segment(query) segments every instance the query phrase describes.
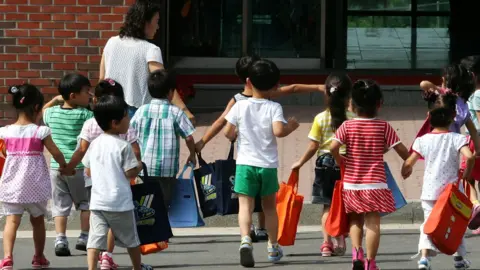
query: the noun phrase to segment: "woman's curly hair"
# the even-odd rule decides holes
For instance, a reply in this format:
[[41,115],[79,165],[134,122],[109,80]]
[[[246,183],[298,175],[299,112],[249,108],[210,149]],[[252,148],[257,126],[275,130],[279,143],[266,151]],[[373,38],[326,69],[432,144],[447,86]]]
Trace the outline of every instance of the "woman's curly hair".
[[121,38],[126,37],[130,37],[140,39],[147,39],[145,32],[145,24],[151,21],[155,14],[160,12],[160,6],[157,1],[149,0],[137,0],[130,8],[126,16],[123,26],[121,27],[119,35]]

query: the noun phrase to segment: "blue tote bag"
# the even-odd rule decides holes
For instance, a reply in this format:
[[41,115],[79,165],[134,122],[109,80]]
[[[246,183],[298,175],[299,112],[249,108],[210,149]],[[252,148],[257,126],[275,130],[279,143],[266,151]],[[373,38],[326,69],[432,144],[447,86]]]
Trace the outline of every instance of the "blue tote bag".
[[[173,193],[171,204],[169,210],[169,215],[170,225],[174,228],[199,227],[204,226],[205,224],[200,215],[197,205],[194,183],[193,165],[189,164],[185,165],[177,181],[174,194]],[[187,179],[184,175],[188,168],[190,172]]]
[[[389,168],[388,164],[384,161],[384,167],[387,180],[387,183],[388,187],[392,192],[393,198],[394,196],[396,210],[398,210],[407,205],[407,202],[403,195],[394,178]],[[384,213],[380,216],[384,216],[388,215],[388,213]]]

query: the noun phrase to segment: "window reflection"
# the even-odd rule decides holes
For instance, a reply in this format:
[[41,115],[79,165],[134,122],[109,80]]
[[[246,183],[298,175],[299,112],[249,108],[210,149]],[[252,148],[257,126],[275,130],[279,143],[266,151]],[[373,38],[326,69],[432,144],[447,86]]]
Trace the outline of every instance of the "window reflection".
[[417,0],[417,9],[421,11],[449,11],[450,9],[450,1],[446,0]]
[[411,0],[348,0],[348,9],[351,10],[389,10],[406,11],[411,10]]
[[447,64],[449,60],[449,54],[450,40],[448,32],[448,26],[449,17],[417,17],[417,68],[439,68]]

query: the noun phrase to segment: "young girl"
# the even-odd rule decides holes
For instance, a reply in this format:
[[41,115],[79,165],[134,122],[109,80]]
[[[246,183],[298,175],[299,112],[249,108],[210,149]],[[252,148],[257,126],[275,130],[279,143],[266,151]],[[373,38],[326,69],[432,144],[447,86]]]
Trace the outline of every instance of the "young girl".
[[[480,141],[475,124],[472,120],[472,116],[469,110],[467,102],[475,90],[475,82],[473,73],[469,72],[465,66],[454,64],[444,68],[443,81],[442,86],[438,87],[427,81],[423,81],[420,85],[424,91],[424,95],[429,102],[429,106],[432,106],[439,94],[443,94],[451,92],[457,96],[456,103],[456,114],[454,120],[449,128],[451,132],[461,133],[461,128],[465,125],[473,143],[476,155],[480,154]],[[468,182],[471,187],[470,192],[470,198],[474,206],[471,220],[469,225],[469,229],[474,230],[480,227],[480,205],[474,183],[473,178]]]
[[[422,206],[424,213],[424,220],[427,220],[436,202],[448,184],[456,182],[458,178],[459,159],[460,154],[465,157],[467,161],[467,165],[463,175],[464,180],[469,179],[475,160],[475,159],[467,144],[467,138],[463,135],[449,131],[449,127],[454,120],[456,114],[455,110],[457,97],[451,93],[439,96],[436,101],[432,106],[430,113],[430,123],[433,128],[432,132],[416,139],[413,145],[413,153],[404,163],[402,169],[402,177],[407,178],[411,175],[413,166],[421,156],[425,159],[425,171],[421,196]],[[430,258],[436,255],[437,250],[428,236],[423,231],[424,223],[420,228],[420,238],[418,248],[422,256],[418,263],[418,269],[431,269]],[[457,269],[463,269],[468,268],[470,263],[464,259],[466,252],[464,241],[462,243],[454,256],[454,267]]]
[[[315,179],[313,184],[312,197],[312,203],[324,205],[321,222],[324,229],[330,208],[334,188],[336,180],[340,179],[340,170],[330,153],[330,145],[336,131],[345,120],[354,118],[354,114],[348,110],[352,85],[350,78],[345,74],[332,74],[327,79],[325,83],[327,91],[327,110],[317,115],[314,120],[309,134],[310,144],[303,156],[296,162],[292,165],[292,169],[300,169],[305,163],[311,159],[316,152],[318,153],[315,170]],[[345,252],[345,241],[344,237],[337,237],[333,243],[331,237],[323,230],[324,243],[321,245],[320,249],[322,256],[327,257],[332,255],[343,256]],[[344,155],[347,150],[343,146],[339,152]]]
[[[105,132],[101,129],[98,125],[94,117],[84,123],[82,130],[79,136],[79,146],[68,164],[66,169],[67,171],[72,170],[79,164],[87,151],[91,142]],[[111,79],[106,79],[99,82],[95,88],[95,92],[92,106],[95,106],[95,104],[100,97],[110,95],[119,97],[123,99],[124,95],[122,86],[117,82]],[[101,268],[103,270],[117,269],[118,265],[114,263],[112,256],[115,244],[113,235],[109,230],[107,252],[102,253],[100,258]],[[137,141],[137,137],[134,129],[129,127],[127,134],[120,135],[120,137],[130,143],[138,160],[141,160],[140,155],[140,149]],[[86,176],[85,180],[87,188],[90,192],[92,183],[90,177]]]
[[[395,202],[391,191],[387,185],[383,158],[385,147],[389,149],[393,148],[404,161],[408,156],[408,150],[400,141],[395,131],[388,122],[376,118],[377,113],[383,102],[383,96],[379,86],[372,80],[359,80],[353,85],[352,96],[352,105],[358,117],[344,122],[337,130],[331,145],[331,152],[338,164],[345,164],[343,199],[346,211],[349,217],[350,236],[352,240],[352,261],[354,270],[372,270],[377,269],[375,258],[378,250],[380,238],[380,213],[390,213],[395,211]],[[366,227],[367,262],[364,262],[364,252],[362,248],[363,229],[364,223]],[[346,145],[347,151],[345,156],[340,155],[339,150],[342,145]]]
[[36,125],[40,116],[44,100],[42,93],[35,86],[28,84],[9,87],[9,92],[13,97],[13,104],[18,114],[17,121],[13,124],[0,128],[0,139],[4,139],[7,156],[0,184],[0,201],[2,205],[2,215],[7,216],[3,234],[4,259],[0,263],[0,269],[5,270],[13,270],[13,249],[17,231],[24,211],[28,211],[33,229],[33,236],[35,251],[32,261],[32,269],[48,268],[50,262],[44,257],[44,250],[46,235],[44,216],[47,211],[47,202],[51,197],[51,182],[47,164],[43,152],[45,146],[60,166],[62,173],[66,165],[64,157],[52,140],[49,127]]

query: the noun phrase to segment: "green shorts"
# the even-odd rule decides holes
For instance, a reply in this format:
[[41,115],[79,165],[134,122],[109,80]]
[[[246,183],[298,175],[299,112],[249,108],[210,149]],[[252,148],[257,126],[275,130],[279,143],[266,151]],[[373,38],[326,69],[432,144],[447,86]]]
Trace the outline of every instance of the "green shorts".
[[234,190],[236,193],[246,195],[250,197],[255,197],[259,195],[262,197],[267,196],[274,194],[278,191],[279,187],[277,173],[277,168],[264,168],[246,165],[236,165],[236,170]]

